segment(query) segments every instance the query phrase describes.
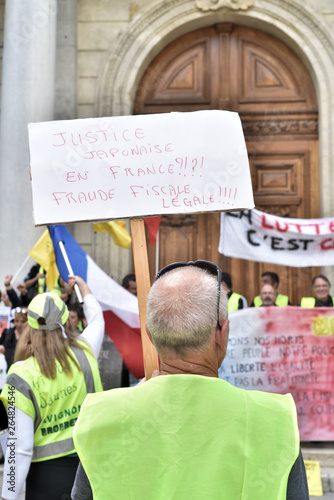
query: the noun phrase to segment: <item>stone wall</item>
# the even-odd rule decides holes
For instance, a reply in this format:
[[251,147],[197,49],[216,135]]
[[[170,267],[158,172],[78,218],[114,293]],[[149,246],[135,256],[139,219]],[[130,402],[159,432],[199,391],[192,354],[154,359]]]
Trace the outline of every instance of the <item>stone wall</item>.
[[[225,22],[245,25],[267,32],[281,40],[297,54],[311,75],[317,94],[319,106],[319,114],[321,217],[328,217],[334,214],[334,198],[332,194],[334,183],[333,161],[334,157],[333,127],[334,87],[334,3],[330,0],[307,0],[303,1],[273,0],[218,0],[169,0],[165,1],[149,0],[142,2],[96,0],[93,4],[87,0],[79,0],[78,5],[78,117],[123,115],[132,114],[137,86],[145,70],[156,55],[172,41],[186,33],[202,27]],[[330,268],[324,270],[334,282],[334,270]]]
[[[0,94],[1,92],[1,82],[2,70],[1,72],[2,66],[3,46],[3,41],[4,21],[5,0],[0,0]],[[1,111],[1,106],[0,108],[0,113]]]
[[[314,82],[319,104],[319,116],[321,191],[321,214],[324,218],[334,214],[334,198],[331,194],[334,183],[334,171],[332,167],[334,155],[333,129],[334,86],[334,2],[330,0],[217,0],[87,0],[63,0],[58,3],[56,106],[55,119],[62,119],[131,114],[137,86],[145,70],[156,55],[173,40],[186,33],[202,27],[224,22],[246,25],[269,33],[280,39],[296,52],[308,70]],[[110,274],[118,281],[128,272],[132,270],[132,258],[131,251],[119,249],[110,240],[108,235],[94,235],[90,224],[78,224],[72,227],[75,236],[89,254]],[[3,36],[5,0],[0,0],[0,49]],[[325,268],[326,273],[334,280],[334,270]]]

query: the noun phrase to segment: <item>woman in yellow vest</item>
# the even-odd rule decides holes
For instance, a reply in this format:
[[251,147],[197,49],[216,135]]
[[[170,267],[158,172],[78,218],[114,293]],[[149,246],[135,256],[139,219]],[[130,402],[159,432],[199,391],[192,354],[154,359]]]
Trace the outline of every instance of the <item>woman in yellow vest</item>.
[[30,500],[45,499],[53,500],[69,498],[78,463],[72,438],[74,425],[78,417],[82,403],[88,393],[102,390],[101,382],[96,359],[102,343],[104,331],[104,322],[101,308],[86,284],[81,278],[72,276],[70,280],[72,286],[77,283],[83,298],[88,326],[78,339],[69,329],[65,328],[69,314],[67,307],[58,295],[50,292],[37,295],[30,303],[28,309],[28,324],[17,346],[14,362],[10,370],[0,399],[7,410],[9,436],[5,458],[4,477],[9,479],[3,482],[2,498],[13,500],[18,498],[23,485],[26,480],[26,498]]
[[312,281],[312,286],[314,293],[314,297],[303,297],[299,305],[304,308],[323,307],[334,307],[334,300],[329,293],[331,284],[326,276],[321,274],[314,277]]

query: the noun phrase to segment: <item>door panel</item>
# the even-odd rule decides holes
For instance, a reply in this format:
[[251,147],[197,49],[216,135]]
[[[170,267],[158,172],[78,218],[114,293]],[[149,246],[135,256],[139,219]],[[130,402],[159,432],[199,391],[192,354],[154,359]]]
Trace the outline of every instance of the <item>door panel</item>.
[[[157,113],[175,111],[193,111],[203,109],[220,109],[236,111],[240,114],[247,145],[256,209],[285,217],[302,218],[318,218],[320,213],[319,204],[318,133],[316,96],[311,80],[306,70],[295,54],[279,40],[258,30],[227,24],[222,24],[195,31],[180,38],[164,49],[150,65],[139,85],[135,103],[135,113]],[[302,296],[311,293],[311,277],[318,269],[293,268],[224,257],[218,254],[220,217],[218,213],[195,215],[163,216],[161,224],[159,246],[159,264],[155,264],[155,249],[149,247],[150,272],[153,280],[156,267],[161,267],[175,260],[207,259],[216,262],[232,275],[234,290],[243,294],[250,302],[258,292],[261,272],[271,269],[279,274],[281,282],[280,291],[290,296],[292,303],[297,304]]]

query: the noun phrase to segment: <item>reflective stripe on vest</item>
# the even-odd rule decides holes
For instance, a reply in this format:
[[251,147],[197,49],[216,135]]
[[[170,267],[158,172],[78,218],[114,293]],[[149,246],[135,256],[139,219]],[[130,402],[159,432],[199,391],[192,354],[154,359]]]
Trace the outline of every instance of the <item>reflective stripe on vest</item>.
[[36,411],[36,417],[34,423],[34,430],[36,431],[41,422],[41,417],[39,409],[35,395],[27,382],[15,373],[11,373],[7,378],[6,383],[11,386],[14,386],[16,390],[20,392],[28,399],[32,400],[34,406]]
[[[52,387],[46,395],[44,386],[49,387],[50,381],[41,374],[33,379],[30,370],[26,368],[24,372],[26,380],[16,373],[14,364],[14,371],[8,375],[6,385],[2,392],[6,393],[10,387],[14,387],[17,401],[16,406],[34,418],[34,447],[32,461],[41,461],[66,455],[75,451],[72,436],[74,425],[79,413],[81,405],[87,393],[102,390],[97,364],[92,353],[88,353],[78,347],[71,347],[82,371],[82,376],[71,362],[74,374],[73,378],[66,377],[59,369],[57,379],[52,381]],[[72,393],[76,394],[72,400],[67,401],[67,397]],[[92,358],[94,374],[87,354]],[[38,363],[33,358],[29,358],[30,363]],[[50,411],[45,413],[45,407]]]
[[70,349],[74,352],[77,359],[82,370],[84,375],[87,393],[91,393],[95,392],[94,380],[92,370],[87,358],[83,350],[77,347],[73,347]]
[[241,295],[236,293],[232,293],[232,294],[228,300],[228,312],[232,312],[238,310],[239,306],[239,300],[241,297]]
[[[170,498],[186,500],[215,500],[228,499],[285,500],[289,473],[299,453],[299,439],[296,409],[291,395],[281,395],[238,389],[222,380],[194,375],[169,375],[153,378],[137,388],[118,389],[90,395],[85,399],[73,433],[75,446],[92,487],[94,500],[103,500],[111,498],[144,498],[150,500]],[[267,472],[271,478],[267,482]]]
[[[278,294],[275,301],[275,305],[278,306],[287,306],[289,301],[289,300],[288,296],[280,294]],[[255,307],[259,307],[262,306],[263,303],[259,295],[254,298],[254,305]]]

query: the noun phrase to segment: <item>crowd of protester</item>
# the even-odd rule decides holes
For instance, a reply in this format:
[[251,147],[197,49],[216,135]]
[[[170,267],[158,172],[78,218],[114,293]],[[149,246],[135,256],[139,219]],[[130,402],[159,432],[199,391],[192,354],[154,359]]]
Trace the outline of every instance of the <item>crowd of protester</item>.
[[[277,273],[270,271],[266,271],[261,274],[260,292],[251,302],[250,307],[273,306],[285,306],[292,305],[288,296],[279,292],[279,277]],[[331,285],[327,277],[323,273],[313,277],[312,283],[313,297],[303,297],[298,305],[305,308],[320,307],[333,307],[334,300],[330,294],[330,289]],[[247,307],[247,301],[243,296],[233,291],[232,286],[232,281],[230,273],[222,272],[222,282],[228,297],[228,312],[232,312]]]
[[[2,498],[16,500],[25,482],[28,499],[47,498],[51,500],[61,498],[93,498],[92,486],[84,470],[92,471],[99,461],[107,460],[105,446],[119,446],[118,437],[104,441],[109,425],[108,406],[115,408],[115,424],[122,419],[122,403],[117,396],[95,397],[91,399],[95,408],[101,446],[97,447],[88,435],[91,430],[88,394],[103,391],[97,361],[104,333],[104,322],[101,308],[84,281],[79,276],[71,276],[67,283],[58,276],[51,291],[47,291],[45,271],[36,262],[22,282],[13,287],[11,274],[5,275],[1,301],[11,309],[11,320],[0,336],[0,352],[6,359],[8,375],[0,397],[0,424],[3,431],[8,423],[6,412],[11,404],[13,391],[15,389],[15,411],[18,474],[15,480],[15,495],[9,481],[3,483]],[[186,263],[178,263],[159,272],[148,300],[148,332],[158,352],[161,364],[159,375],[174,375],[187,374],[206,377],[203,387],[210,386],[209,379],[216,376],[225,354],[228,337],[228,313],[249,307],[246,298],[234,291],[230,274],[222,271],[214,264],[198,260],[185,271]],[[132,390],[129,386],[135,385],[151,387],[137,392],[138,399],[131,398],[128,410],[135,416],[139,410],[144,419],[153,409],[147,403],[147,390],[151,401],[172,397],[173,386],[159,382],[156,389],[135,379],[123,363],[120,386]],[[277,480],[277,489],[282,488],[282,481],[287,484],[288,498],[307,499],[307,487],[301,454],[291,449],[291,457],[282,480]],[[279,292],[279,276],[270,270],[262,273],[259,294],[251,302],[250,307],[283,306],[291,305],[289,297]],[[313,277],[312,286],[314,296],[301,298],[300,307],[333,307],[329,279],[321,274]],[[286,416],[286,436],[298,436],[292,426],[292,417],[287,409],[289,402],[272,400],[267,396],[268,415],[252,417],[261,430],[267,427],[270,436],[270,408],[275,411],[275,404]],[[102,485],[96,485],[96,498],[102,498],[111,488],[121,493],[123,470],[116,466],[113,483],[108,479]],[[216,272],[221,284],[218,293],[218,306],[212,306],[218,315],[216,326],[207,326],[213,322],[209,313]],[[187,423],[195,434],[198,425],[204,437],[209,434],[210,441],[217,434],[208,431],[209,427],[215,429],[215,421],[209,426],[189,417]],[[196,341],[193,325],[194,313],[206,323],[206,337]],[[128,487],[130,492],[141,475],[144,490],[149,479],[138,467],[138,474],[132,467]],[[135,274],[128,274],[121,283],[129,293],[137,295]],[[173,411],[184,428],[184,399],[177,404],[174,393]],[[227,387],[217,386],[218,392],[236,402],[240,396],[237,388],[232,396]],[[4,476],[9,473],[10,440],[7,434],[8,446],[3,446],[5,467]],[[190,391],[189,402],[191,407],[192,378],[186,383],[176,378],[185,395]],[[199,410],[216,405],[215,400],[202,394]],[[162,424],[173,433],[177,432],[171,424],[167,413]],[[83,305],[79,303],[74,290],[74,284],[78,285],[83,298]],[[145,450],[140,446],[134,456],[137,464]],[[82,404],[85,408],[80,427],[76,423]],[[247,445],[256,454],[256,442],[251,439]],[[128,429],[131,434],[137,423],[128,421]],[[149,445],[158,446],[158,442],[153,435]],[[78,430],[73,443],[73,426]],[[223,434],[222,447],[229,436]],[[240,421],[231,434],[244,424]],[[189,469],[196,475],[196,464]],[[297,483],[298,493],[293,492]],[[5,444],[3,432],[1,444]],[[216,394],[216,385],[211,388]],[[280,444],[275,442],[278,452]],[[207,289],[207,297],[202,292]],[[217,471],[213,468],[213,478]],[[225,482],[230,474],[225,474]],[[85,467],[79,461],[79,455]]]

